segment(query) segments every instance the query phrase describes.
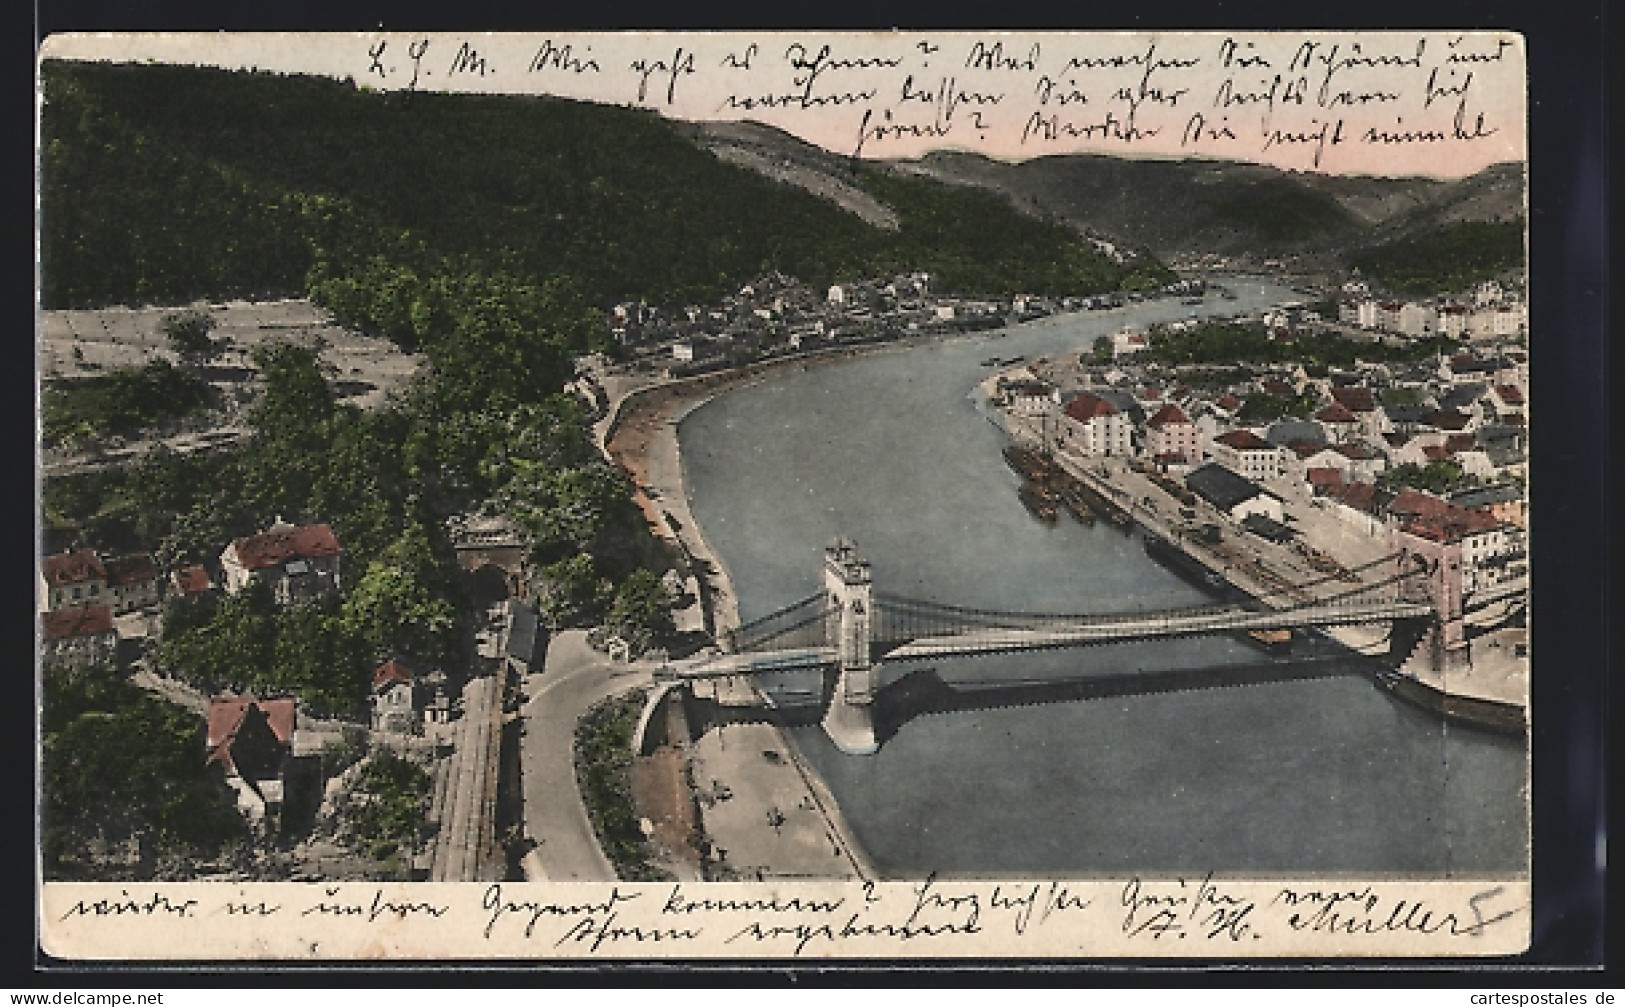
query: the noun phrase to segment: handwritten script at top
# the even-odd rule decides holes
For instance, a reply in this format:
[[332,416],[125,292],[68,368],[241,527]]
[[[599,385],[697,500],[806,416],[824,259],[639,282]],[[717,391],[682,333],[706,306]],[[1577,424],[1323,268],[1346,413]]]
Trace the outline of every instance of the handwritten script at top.
[[840,153],[863,157],[911,156],[946,145],[1021,157],[1080,150],[1209,155],[1331,170],[1389,161],[1399,152],[1425,151],[1448,158],[1475,147],[1495,149],[1475,157],[1522,154],[1522,49],[1515,37],[1497,34],[1384,32],[1341,35],[1275,33],[1162,35],[995,34],[785,35],[592,35],[540,38],[425,36],[384,36],[359,43],[356,81],[376,87],[529,91],[641,106],[691,120],[755,119],[778,125]]

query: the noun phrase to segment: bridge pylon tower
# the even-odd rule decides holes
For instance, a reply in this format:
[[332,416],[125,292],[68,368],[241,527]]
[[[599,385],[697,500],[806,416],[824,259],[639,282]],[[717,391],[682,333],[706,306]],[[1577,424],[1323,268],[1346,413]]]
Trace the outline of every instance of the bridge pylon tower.
[[873,610],[873,584],[870,564],[858,552],[854,542],[838,537],[824,552],[824,586],[829,607],[826,622],[827,643],[836,651],[837,679],[832,697],[822,722],[826,732],[839,750],[851,754],[870,754],[878,750],[873,717],[875,685],[872,658]]

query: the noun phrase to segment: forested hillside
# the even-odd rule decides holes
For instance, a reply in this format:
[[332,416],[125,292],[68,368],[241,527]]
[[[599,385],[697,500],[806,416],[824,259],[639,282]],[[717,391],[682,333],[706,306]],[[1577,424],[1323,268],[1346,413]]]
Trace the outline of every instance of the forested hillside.
[[44,65],[44,300],[48,308],[306,292],[309,279],[350,275],[380,259],[413,273],[504,274],[526,284],[564,275],[585,301],[601,307],[627,298],[667,303],[706,299],[771,268],[817,283],[907,268],[936,272],[946,289],[964,294],[1097,292],[1118,287],[1128,273],[1063,227],[1027,219],[988,195],[862,167],[854,181],[897,209],[901,228],[878,229],[824,200],[721,161],[654,114],[625,108],[528,97],[374,92],[339,81],[200,68],[56,63]]

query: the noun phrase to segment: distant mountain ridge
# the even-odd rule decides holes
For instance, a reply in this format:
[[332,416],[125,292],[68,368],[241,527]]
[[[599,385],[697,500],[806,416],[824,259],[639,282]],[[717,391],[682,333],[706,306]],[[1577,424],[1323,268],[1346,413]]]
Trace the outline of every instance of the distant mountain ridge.
[[[1371,247],[1406,240],[1455,223],[1512,221],[1524,215],[1525,170],[1521,163],[1498,164],[1458,181],[1410,177],[1337,176],[1287,171],[1250,163],[1209,160],[1132,159],[1105,155],[1051,155],[1013,164],[968,152],[941,151],[914,160],[885,162],[892,171],[995,192],[1023,213],[1163,258],[1206,253],[1297,257],[1325,267],[1344,267],[1352,254]],[[823,150],[778,129],[754,123],[713,123],[692,127],[699,141],[721,156],[733,153],[736,164],[774,164],[781,179],[838,183],[852,172],[851,159]]]

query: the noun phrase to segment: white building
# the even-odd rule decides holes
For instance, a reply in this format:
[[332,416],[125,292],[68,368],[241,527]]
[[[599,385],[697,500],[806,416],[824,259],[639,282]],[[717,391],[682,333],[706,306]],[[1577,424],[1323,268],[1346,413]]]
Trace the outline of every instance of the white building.
[[1127,417],[1106,400],[1089,392],[1082,392],[1066,404],[1062,414],[1060,437],[1061,446],[1082,456],[1127,456],[1131,454],[1131,425]]
[[1147,422],[1146,439],[1147,453],[1157,460],[1171,460],[1176,456],[1186,464],[1194,464],[1201,459],[1201,431],[1175,403],[1166,403]]
[[1283,473],[1285,464],[1283,449],[1270,444],[1251,430],[1237,429],[1221,435],[1214,439],[1212,449],[1213,457],[1227,468],[1249,479],[1262,480],[1277,478]]

